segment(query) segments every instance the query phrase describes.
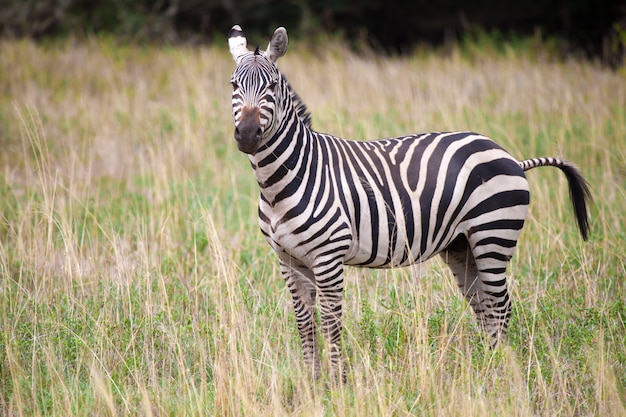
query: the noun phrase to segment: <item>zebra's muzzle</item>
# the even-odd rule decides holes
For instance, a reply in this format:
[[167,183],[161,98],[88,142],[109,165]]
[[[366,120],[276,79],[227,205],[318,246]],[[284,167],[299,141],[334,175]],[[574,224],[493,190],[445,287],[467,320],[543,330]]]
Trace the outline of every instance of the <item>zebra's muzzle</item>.
[[259,113],[257,108],[256,111],[243,111],[241,120],[237,126],[235,126],[234,136],[236,140],[239,151],[249,154],[254,154],[261,144],[263,131],[259,122]]

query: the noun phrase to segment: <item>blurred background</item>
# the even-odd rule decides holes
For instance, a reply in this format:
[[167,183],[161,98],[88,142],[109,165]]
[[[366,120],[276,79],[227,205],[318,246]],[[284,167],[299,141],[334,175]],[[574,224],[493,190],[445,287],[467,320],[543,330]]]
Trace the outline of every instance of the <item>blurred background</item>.
[[278,26],[285,26],[293,37],[309,37],[330,34],[344,39],[356,49],[365,46],[391,53],[408,53],[419,45],[443,45],[483,31],[493,37],[509,38],[535,36],[557,40],[559,52],[597,58],[612,65],[620,65],[623,61],[626,38],[626,2],[615,0],[547,0],[530,2],[526,0],[441,0],[436,2],[424,0],[320,0],[314,1],[292,0],[8,0],[0,0],[0,34],[5,37],[30,37],[38,39],[51,37],[78,36],[106,33],[130,41],[173,44],[210,42],[223,38],[233,24],[242,24],[248,35],[265,37]]

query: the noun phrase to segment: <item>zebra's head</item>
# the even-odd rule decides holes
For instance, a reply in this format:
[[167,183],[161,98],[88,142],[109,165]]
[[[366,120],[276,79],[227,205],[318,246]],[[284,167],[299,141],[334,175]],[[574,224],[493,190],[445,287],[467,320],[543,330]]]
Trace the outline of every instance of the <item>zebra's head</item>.
[[240,26],[236,25],[229,31],[229,45],[230,51],[237,65],[232,75],[231,82],[233,89],[232,97],[233,117],[235,130],[234,134],[239,150],[248,154],[254,154],[260,146],[270,138],[276,130],[279,118],[277,112],[277,103],[281,103],[285,83],[281,83],[282,76],[276,65],[277,60],[285,54],[288,44],[287,31],[282,27],[278,28],[272,36],[266,51],[262,51],[257,47],[255,51],[248,51],[246,38]]

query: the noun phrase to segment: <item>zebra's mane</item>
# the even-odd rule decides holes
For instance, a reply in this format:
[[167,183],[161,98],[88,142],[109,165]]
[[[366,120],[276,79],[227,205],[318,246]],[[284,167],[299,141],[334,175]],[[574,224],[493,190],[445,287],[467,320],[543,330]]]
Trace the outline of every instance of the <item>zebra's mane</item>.
[[288,90],[291,96],[293,105],[294,105],[296,112],[300,118],[307,127],[312,128],[312,124],[311,115],[308,109],[305,104],[300,97],[294,90],[290,84],[287,80],[283,75],[284,80]]

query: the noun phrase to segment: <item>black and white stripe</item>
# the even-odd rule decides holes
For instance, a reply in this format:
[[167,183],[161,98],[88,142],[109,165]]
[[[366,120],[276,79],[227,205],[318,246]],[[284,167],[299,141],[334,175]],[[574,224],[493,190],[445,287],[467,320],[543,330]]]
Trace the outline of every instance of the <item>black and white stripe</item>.
[[266,51],[248,51],[242,29],[235,25],[229,36],[230,48],[237,65],[232,77],[235,136],[240,150],[248,154],[260,188],[259,219],[262,232],[280,259],[281,271],[292,295],[306,362],[317,375],[319,368],[315,313],[318,298],[321,312],[321,326],[330,346],[331,372],[338,377],[345,376],[340,351],[343,277],[344,265],[378,268],[404,266],[424,261],[439,253],[451,269],[461,290],[494,344],[505,335],[511,309],[505,275],[507,263],[511,259],[528,210],[529,192],[524,170],[547,165],[559,167],[567,176],[576,216],[583,238],[588,235],[587,202],[589,192],[586,182],[572,164],[553,158],[540,158],[519,162],[489,138],[473,132],[429,133],[370,141],[351,141],[316,132],[310,127],[310,117],[305,106],[276,67],[276,62],[287,50],[287,33],[282,27],[276,30]]

